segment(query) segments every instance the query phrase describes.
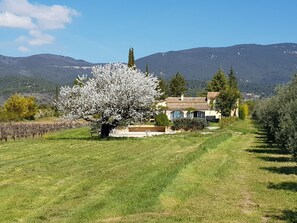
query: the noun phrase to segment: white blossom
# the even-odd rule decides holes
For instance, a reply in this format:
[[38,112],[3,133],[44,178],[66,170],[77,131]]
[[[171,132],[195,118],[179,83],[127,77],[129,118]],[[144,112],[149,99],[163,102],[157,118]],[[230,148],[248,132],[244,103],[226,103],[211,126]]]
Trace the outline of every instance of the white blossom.
[[65,117],[73,119],[83,118],[87,120],[95,119],[104,123],[111,123],[129,119],[138,120],[146,116],[151,114],[153,103],[154,105],[155,100],[160,94],[157,88],[158,82],[157,78],[151,75],[147,76],[138,69],[130,69],[127,65],[119,63],[109,64],[93,67],[92,71],[93,77],[83,81],[83,84],[74,85],[73,87],[62,87],[60,93],[59,100],[57,104],[60,111],[62,111]]

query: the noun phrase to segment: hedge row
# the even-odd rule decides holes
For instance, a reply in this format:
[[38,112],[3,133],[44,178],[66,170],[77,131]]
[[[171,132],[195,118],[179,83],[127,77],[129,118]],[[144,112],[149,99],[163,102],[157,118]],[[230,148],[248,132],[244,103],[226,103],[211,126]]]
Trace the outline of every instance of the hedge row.
[[205,119],[201,118],[181,118],[179,119],[175,119],[173,122],[173,129],[176,130],[180,130],[191,131],[200,130],[204,129],[207,125],[207,121]]
[[295,75],[293,79],[289,84],[278,89],[276,95],[272,98],[261,101],[256,107],[253,117],[257,120],[265,132],[268,139],[278,144],[282,148],[287,150],[293,154],[296,159],[297,157],[297,93],[297,75]]

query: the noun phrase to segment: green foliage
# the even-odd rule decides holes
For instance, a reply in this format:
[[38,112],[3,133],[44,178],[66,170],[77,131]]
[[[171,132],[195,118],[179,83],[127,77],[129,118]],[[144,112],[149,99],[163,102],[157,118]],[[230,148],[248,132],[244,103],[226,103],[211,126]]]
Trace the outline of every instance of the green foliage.
[[220,92],[226,89],[228,84],[227,79],[225,75],[223,70],[220,67],[219,69],[214,75],[212,79],[207,85],[207,91],[212,92]]
[[237,108],[237,102],[240,96],[240,94],[238,90],[230,87],[228,86],[226,89],[222,90],[216,100],[216,104],[215,106],[218,111],[220,111],[223,117],[229,117],[231,114],[231,110]]
[[233,89],[237,89],[238,91],[238,83],[237,78],[233,69],[233,67],[231,67],[230,72],[228,75],[228,81],[229,87]]
[[224,117],[228,117],[231,115],[231,111],[236,108],[237,108],[237,102],[240,97],[240,93],[238,89],[237,80],[233,69],[231,66],[231,69],[227,79],[223,71],[224,70],[219,69],[215,74],[212,79],[208,84],[206,90],[212,92],[220,92],[219,96],[216,99],[215,109],[222,113],[223,118]]
[[249,113],[249,107],[247,103],[244,103],[240,105],[239,108],[239,118],[243,120],[247,117],[248,117]]
[[173,128],[176,130],[180,130],[191,131],[200,130],[204,129],[207,125],[207,121],[205,119],[201,118],[181,118],[179,119],[175,119],[173,122]]
[[155,122],[157,126],[169,126],[170,122],[170,121],[165,113],[159,113],[155,118]]
[[276,105],[278,102],[277,98],[274,97],[270,99],[265,99],[261,100],[261,102],[257,104],[256,108],[253,114],[253,117],[257,120],[258,120],[260,124],[265,131],[267,139],[273,141],[275,141],[275,134],[278,128],[279,124],[279,118],[278,109]]
[[132,48],[129,49],[128,62],[128,67],[133,68],[135,68],[134,52],[134,49]]
[[225,128],[235,123],[238,119],[238,118],[233,116],[231,117],[223,117],[220,119],[219,126],[221,128]]
[[52,95],[54,94],[55,88],[55,84],[46,80],[40,78],[34,77],[22,76],[12,75],[10,76],[0,77],[0,95],[9,96],[17,92],[20,93],[46,93]]
[[163,99],[167,98],[168,94],[168,87],[166,82],[164,78],[160,77],[159,76],[159,80],[158,89],[160,90],[161,94],[159,98],[161,100],[165,100]]
[[38,108],[35,99],[36,98],[31,96],[29,97],[21,96],[20,94],[16,94],[12,96],[5,102],[2,112],[6,113],[7,116],[12,120],[13,120],[34,119],[34,115],[36,114]]
[[3,107],[0,107],[0,122],[7,122],[13,120],[19,120],[18,117],[13,114],[9,114]]
[[177,97],[178,97],[185,93],[187,90],[186,80],[184,78],[182,74],[177,73],[170,81],[169,86],[169,90],[170,96]]
[[59,117],[58,112],[56,108],[51,106],[41,106],[43,107],[39,107],[35,115],[34,114],[34,119],[38,119],[52,117]]
[[249,114],[253,114],[257,103],[257,101],[252,100],[248,100],[243,103],[247,104],[249,111],[248,112]]
[[149,74],[149,67],[147,63],[146,65],[146,72],[145,73],[147,77]]
[[257,119],[265,131],[267,138],[275,142],[280,146],[285,148],[289,151],[296,157],[297,157],[297,97],[297,75],[295,75],[292,81],[287,85],[278,89],[277,94],[273,97],[257,104],[253,117]]

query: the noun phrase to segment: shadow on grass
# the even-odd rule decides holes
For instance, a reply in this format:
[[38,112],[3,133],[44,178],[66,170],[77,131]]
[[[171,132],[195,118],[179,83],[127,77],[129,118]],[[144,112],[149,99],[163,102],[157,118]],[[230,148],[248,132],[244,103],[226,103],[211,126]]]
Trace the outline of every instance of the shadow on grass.
[[259,146],[255,147],[255,149],[248,149],[246,150],[247,152],[256,153],[270,154],[281,155],[287,155],[288,153],[288,152],[282,149],[276,148],[272,148],[268,146],[266,147],[261,146],[257,147]]
[[270,216],[266,216],[276,220],[280,220],[292,223],[297,223],[297,210],[283,210],[281,215],[280,216],[274,215]]
[[121,141],[136,140],[140,140],[140,138],[132,137],[115,137],[101,138],[98,136],[94,137],[95,136],[90,137],[49,137],[45,139],[54,141],[67,140],[72,140],[89,141]]
[[[256,133],[255,139],[256,137],[257,139],[257,145],[255,146],[251,149],[245,150],[252,153],[274,154],[277,155],[281,155],[281,154],[285,155],[289,154],[289,152],[280,147],[271,141],[267,139],[266,134],[265,132],[259,129]],[[264,157],[261,159],[268,161],[274,161],[274,160],[268,160],[271,158],[264,158]],[[282,161],[281,158],[279,160],[275,160],[275,161],[279,162],[285,162],[288,160],[284,160]]]
[[293,161],[292,158],[288,157],[274,157],[262,156],[257,158],[261,159],[265,161],[272,162],[291,162]]
[[262,167],[261,169],[269,171],[275,173],[289,175],[297,175],[297,166],[287,166],[283,167]]
[[284,182],[282,183],[275,184],[273,183],[269,183],[268,187],[266,188],[273,189],[282,190],[286,190],[290,191],[297,192],[297,183],[295,182]]

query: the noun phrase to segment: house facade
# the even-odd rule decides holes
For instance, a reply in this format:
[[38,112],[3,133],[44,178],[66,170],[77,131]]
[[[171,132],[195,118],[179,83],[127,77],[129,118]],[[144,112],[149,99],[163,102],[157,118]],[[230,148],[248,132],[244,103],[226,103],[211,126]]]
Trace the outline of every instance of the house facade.
[[[173,120],[179,118],[205,118],[206,120],[213,121],[221,119],[221,112],[216,111],[215,107],[216,99],[220,92],[208,92],[207,97],[184,97],[183,95],[180,97],[169,97],[164,100],[157,105],[165,108],[165,112],[169,120]],[[232,114],[237,114],[238,117],[238,112],[233,111]]]

